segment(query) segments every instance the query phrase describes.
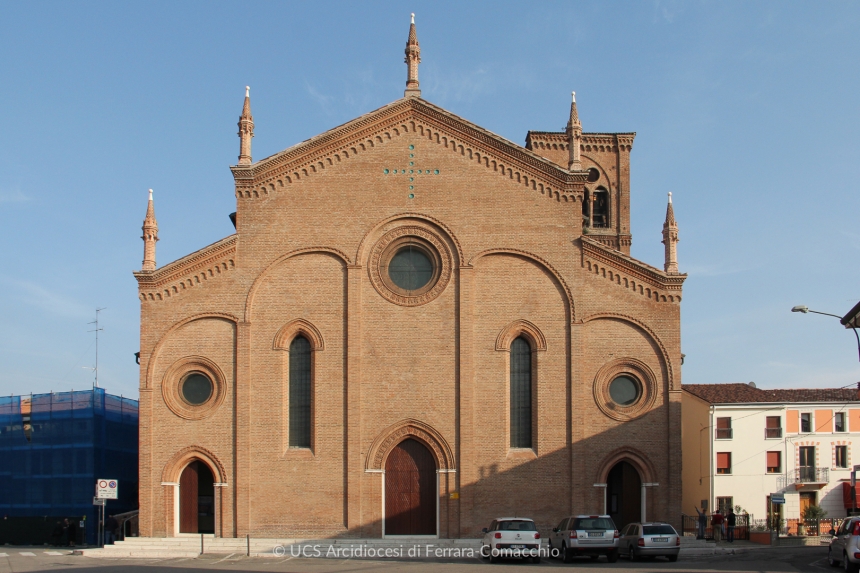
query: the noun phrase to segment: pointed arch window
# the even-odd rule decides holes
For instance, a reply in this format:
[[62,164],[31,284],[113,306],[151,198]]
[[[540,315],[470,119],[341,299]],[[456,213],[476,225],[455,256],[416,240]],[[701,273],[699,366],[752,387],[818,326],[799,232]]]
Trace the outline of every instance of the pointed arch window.
[[595,228],[609,228],[609,194],[607,190],[601,187],[594,190],[592,204],[593,204],[592,225]]
[[289,448],[311,448],[311,382],[312,378],[311,367],[311,345],[308,339],[302,335],[298,335],[292,341],[289,348]]
[[610,201],[609,192],[603,187],[599,187],[593,191],[585,190],[582,210],[583,226],[594,228],[610,228]]
[[510,448],[532,448],[532,388],[533,384],[532,375],[532,348],[526,337],[520,336],[513,340],[510,347]]

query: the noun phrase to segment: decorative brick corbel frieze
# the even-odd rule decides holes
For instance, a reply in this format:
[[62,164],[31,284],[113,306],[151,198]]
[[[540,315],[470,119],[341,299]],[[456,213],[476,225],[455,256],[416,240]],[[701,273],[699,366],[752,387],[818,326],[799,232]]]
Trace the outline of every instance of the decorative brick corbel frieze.
[[153,271],[141,271],[133,273],[139,285],[139,297],[141,301],[160,301],[169,299],[195,287],[217,278],[235,269],[235,256],[237,237],[235,234]]
[[580,239],[582,250],[582,265],[586,272],[606,279],[619,286],[656,302],[680,303],[682,295],[682,287],[687,275],[685,274],[671,275],[636,260],[619,251],[609,248],[598,241],[583,235]]
[[[581,152],[617,152],[622,151],[631,152],[636,132],[629,133],[582,133]],[[527,148],[534,150],[557,150],[561,151],[568,150],[569,146],[568,136],[566,132],[550,132],[530,131],[527,138]]]
[[635,136],[635,132],[630,134],[616,134],[617,144],[619,150],[628,152],[632,151],[633,141]]
[[262,198],[287,186],[324,171],[368,150],[393,140],[407,133],[412,133],[451,150],[485,167],[559,202],[581,202],[587,172],[571,172],[529,150],[516,145],[445,110],[417,98],[406,98],[367,114],[249,166],[231,166],[236,182],[236,194],[238,198]]

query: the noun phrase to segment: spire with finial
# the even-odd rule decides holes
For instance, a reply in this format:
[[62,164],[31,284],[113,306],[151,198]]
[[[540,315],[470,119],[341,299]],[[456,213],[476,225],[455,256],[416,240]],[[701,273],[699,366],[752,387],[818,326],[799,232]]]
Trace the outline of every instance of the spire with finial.
[[572,94],[572,99],[570,113],[570,117],[566,129],[566,133],[568,137],[569,153],[569,165],[568,169],[571,171],[582,171],[581,156],[582,127],[578,115],[575,96],[575,90]]
[[250,107],[249,86],[246,86],[246,92],[244,102],[243,110],[238,123],[239,130],[238,134],[240,138],[240,146],[239,165],[250,165],[252,161],[251,152],[251,140],[254,136],[254,124]]
[[663,240],[662,242],[665,246],[665,258],[664,271],[670,274],[679,274],[677,259],[678,227],[675,219],[672,201],[672,193],[668,192],[668,201],[665,221],[663,227]]
[[155,244],[158,240],[158,226],[155,217],[153,199],[152,195],[153,191],[149,188],[149,199],[145,218],[142,226],[144,246],[144,258],[142,264],[142,271],[154,271],[156,268],[156,261],[155,257],[156,251],[156,246]]
[[408,39],[405,51],[405,59],[408,69],[406,88],[404,95],[406,97],[420,97],[421,93],[419,88],[418,73],[418,66],[420,62],[420,51],[414,19],[414,12],[411,15],[411,22]]

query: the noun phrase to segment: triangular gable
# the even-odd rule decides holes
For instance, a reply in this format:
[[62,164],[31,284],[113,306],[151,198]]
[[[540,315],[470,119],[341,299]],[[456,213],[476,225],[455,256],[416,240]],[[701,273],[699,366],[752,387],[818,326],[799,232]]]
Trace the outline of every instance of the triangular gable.
[[570,202],[581,201],[586,172],[570,172],[541,156],[420,98],[411,97],[401,99],[248,166],[231,166],[236,181],[237,197],[249,198],[263,197],[295,182],[313,175],[339,163],[346,162],[370,148],[408,133],[415,133],[466,157],[473,161],[558,201]]

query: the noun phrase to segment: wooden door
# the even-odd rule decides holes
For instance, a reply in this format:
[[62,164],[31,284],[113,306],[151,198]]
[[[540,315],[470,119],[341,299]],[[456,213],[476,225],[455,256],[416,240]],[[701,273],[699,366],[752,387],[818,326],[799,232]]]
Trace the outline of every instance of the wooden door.
[[641,521],[641,480],[637,470],[629,462],[621,461],[611,469],[607,478],[607,511],[619,530],[631,523]]
[[200,463],[195,461],[189,464],[183,471],[180,478],[179,494],[180,500],[179,506],[180,518],[180,533],[198,533],[198,505],[199,485],[198,464]]
[[429,450],[416,440],[407,439],[396,446],[389,455],[385,467],[385,535],[436,535],[436,507],[438,498],[435,461]]
[[816,480],[815,455],[815,446],[801,446],[799,449],[799,462],[800,482],[812,482]]
[[816,495],[814,492],[801,492],[799,501],[800,503],[800,514],[801,518],[808,507],[815,505],[815,501]]

